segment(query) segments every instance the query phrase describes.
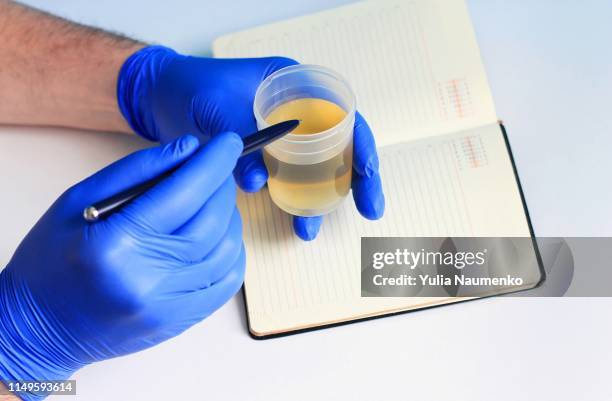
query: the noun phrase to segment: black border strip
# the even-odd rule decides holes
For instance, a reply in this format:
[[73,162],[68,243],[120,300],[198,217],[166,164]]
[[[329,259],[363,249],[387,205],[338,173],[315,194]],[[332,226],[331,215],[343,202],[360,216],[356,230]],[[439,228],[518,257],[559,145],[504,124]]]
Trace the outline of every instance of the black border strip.
[[[245,315],[246,313],[248,332],[250,337],[256,340],[265,340],[274,338],[283,337],[318,330],[367,321],[381,318],[422,311],[434,308],[458,304],[508,294],[493,295],[458,301],[448,304],[441,304],[428,306],[412,310],[399,311],[379,315],[333,323],[312,327],[261,336],[257,336],[250,331],[250,325],[246,292],[243,285],[242,290],[244,297]],[[505,127],[503,122],[499,121],[499,125],[501,130],[511,163],[518,188],[524,211],[541,274],[541,278],[534,288],[525,289],[519,291],[527,291],[541,286],[545,280],[546,276],[540,252],[538,247],[529,213],[513,155]]]

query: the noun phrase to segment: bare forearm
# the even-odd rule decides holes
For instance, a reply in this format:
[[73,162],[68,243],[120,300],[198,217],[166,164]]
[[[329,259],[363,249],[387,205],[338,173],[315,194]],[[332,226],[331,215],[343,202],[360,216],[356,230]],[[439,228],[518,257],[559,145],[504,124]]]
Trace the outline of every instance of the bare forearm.
[[26,7],[7,0],[0,0],[0,124],[63,126],[87,129],[126,132],[130,131],[119,110],[116,99],[116,86],[117,74],[126,58],[144,45],[143,44],[105,32],[73,23]]
[[0,382],[0,401],[20,401],[20,399],[16,396],[9,394],[5,386]]

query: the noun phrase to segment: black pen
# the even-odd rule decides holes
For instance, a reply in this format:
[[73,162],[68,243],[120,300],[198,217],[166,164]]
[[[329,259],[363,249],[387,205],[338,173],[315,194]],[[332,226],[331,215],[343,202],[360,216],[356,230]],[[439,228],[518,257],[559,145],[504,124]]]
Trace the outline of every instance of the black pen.
[[[96,203],[84,209],[83,214],[84,219],[88,222],[94,222],[120,208],[128,202],[142,194],[165,178],[174,172],[180,166],[166,172],[155,178]],[[294,130],[300,124],[300,120],[289,120],[271,126],[257,132],[251,134],[243,138],[244,147],[241,156],[243,156],[260,149]]]

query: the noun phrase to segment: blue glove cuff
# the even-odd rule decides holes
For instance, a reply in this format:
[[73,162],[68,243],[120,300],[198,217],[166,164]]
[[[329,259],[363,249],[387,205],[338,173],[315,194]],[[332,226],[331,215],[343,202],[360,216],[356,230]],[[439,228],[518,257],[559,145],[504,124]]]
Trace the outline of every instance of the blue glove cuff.
[[156,82],[156,76],[163,65],[177,55],[176,51],[163,46],[148,46],[136,52],[125,61],[119,73],[117,88],[117,97],[120,110],[130,126],[137,134],[151,141],[159,141],[160,136],[152,117],[149,103],[150,83]]
[[[15,285],[9,266],[0,273],[0,381],[5,383],[9,381],[27,381],[66,380],[77,370],[85,365],[67,357],[61,350],[61,336],[66,334],[55,332],[44,313],[37,313],[38,309],[30,293],[22,286]],[[36,392],[20,392],[15,394],[27,401],[40,400],[46,397],[48,393]],[[59,341],[51,341],[54,337]]]

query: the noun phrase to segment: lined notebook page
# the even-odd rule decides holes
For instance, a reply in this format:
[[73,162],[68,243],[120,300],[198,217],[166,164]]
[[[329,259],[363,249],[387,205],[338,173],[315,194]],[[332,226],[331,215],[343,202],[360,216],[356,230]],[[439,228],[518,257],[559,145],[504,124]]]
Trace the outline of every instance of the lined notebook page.
[[301,62],[324,65],[338,71],[351,83],[356,94],[358,107],[376,133],[378,146],[480,126],[497,121],[491,95],[466,6],[462,0],[374,0],[354,4],[221,37],[212,45],[215,57],[250,57],[280,55],[294,58]]
[[290,217],[272,203],[267,192],[239,195],[239,207],[244,220],[244,233],[248,258],[245,285],[251,331],[258,336],[415,308],[458,300],[453,298],[360,298],[360,237],[369,236],[529,236],[529,231],[512,168],[499,125],[492,124],[480,128],[380,148],[381,171],[387,204],[385,215],[380,221],[367,221],[359,216],[350,198],[336,211],[327,216],[317,239],[311,242],[302,242],[293,234]]
[[357,97],[357,105],[374,131],[380,149],[381,171],[388,206],[382,220],[374,222],[360,218],[350,198],[336,211],[327,216],[317,240],[302,242],[292,233],[290,217],[274,206],[266,192],[239,196],[239,205],[244,222],[247,268],[245,283],[250,329],[255,335],[265,335],[454,301],[456,298],[360,298],[360,237],[368,236],[527,236],[529,231],[512,167],[497,120],[491,95],[466,6],[463,0],[373,0],[358,3],[225,36],[214,41],[213,50],[216,57],[251,57],[277,55],[292,57],[301,62],[325,65],[340,72],[352,85]]

